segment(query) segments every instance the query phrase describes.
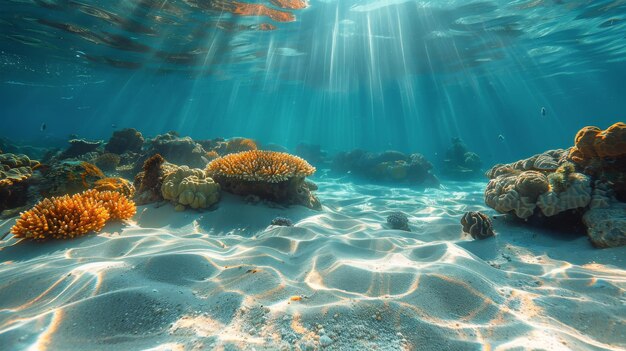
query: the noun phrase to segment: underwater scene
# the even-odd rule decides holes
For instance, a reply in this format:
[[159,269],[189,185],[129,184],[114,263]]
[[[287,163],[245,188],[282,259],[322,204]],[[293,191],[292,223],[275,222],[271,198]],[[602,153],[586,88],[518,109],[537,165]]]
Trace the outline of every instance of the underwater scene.
[[93,0],[0,0],[0,350],[304,350],[626,350],[626,0]]

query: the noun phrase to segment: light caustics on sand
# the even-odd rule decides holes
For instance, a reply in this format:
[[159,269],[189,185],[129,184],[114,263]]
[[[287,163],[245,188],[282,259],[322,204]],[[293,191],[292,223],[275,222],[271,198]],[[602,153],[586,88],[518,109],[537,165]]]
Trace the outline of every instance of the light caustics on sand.
[[[347,184],[321,180],[319,194],[326,206],[321,213],[302,208],[283,210],[245,204],[235,197],[226,197],[216,211],[194,214],[174,213],[168,207],[140,209],[134,224],[115,233],[73,240],[69,246],[29,246],[30,256],[15,242],[3,247],[1,253],[11,260],[0,265],[4,293],[0,319],[0,335],[15,335],[24,349],[64,349],[80,347],[85,340],[116,340],[129,347],[159,350],[230,344],[242,349],[319,342],[324,335],[337,346],[411,350],[421,345],[430,350],[442,345],[500,350],[531,345],[546,349],[596,349],[617,350],[623,347],[620,298],[626,287],[626,274],[609,258],[589,264],[594,249],[585,246],[585,239],[558,243],[549,237],[534,237],[521,229],[501,224],[498,237],[478,243],[463,238],[458,223],[458,213],[482,207],[472,196],[480,185],[452,185],[446,190],[426,190],[428,196],[416,190]],[[411,215],[411,233],[384,228],[386,213],[400,210]],[[266,227],[279,212],[295,219],[296,227]],[[361,210],[366,203],[371,210]]]

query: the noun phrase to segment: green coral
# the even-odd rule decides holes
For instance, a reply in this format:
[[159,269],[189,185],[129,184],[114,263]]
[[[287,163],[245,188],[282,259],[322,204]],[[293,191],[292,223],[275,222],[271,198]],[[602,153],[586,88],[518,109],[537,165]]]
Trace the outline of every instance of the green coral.
[[555,173],[550,174],[548,177],[552,191],[559,193],[564,191],[571,185],[572,179],[572,175],[575,171],[575,165],[570,162],[565,162],[556,169]]

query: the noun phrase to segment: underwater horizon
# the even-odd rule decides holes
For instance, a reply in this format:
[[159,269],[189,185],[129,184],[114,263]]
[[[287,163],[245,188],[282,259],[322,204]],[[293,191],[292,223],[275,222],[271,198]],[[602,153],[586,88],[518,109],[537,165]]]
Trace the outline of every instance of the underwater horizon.
[[0,342],[0,350],[290,350],[434,350],[626,350],[626,0],[127,0],[3,0],[0,15]]

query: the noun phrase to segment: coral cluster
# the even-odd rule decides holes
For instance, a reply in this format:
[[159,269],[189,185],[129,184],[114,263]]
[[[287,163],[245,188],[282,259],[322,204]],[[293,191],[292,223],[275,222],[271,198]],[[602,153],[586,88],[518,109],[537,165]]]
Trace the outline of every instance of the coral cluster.
[[184,210],[186,205],[195,209],[204,208],[209,208],[218,202],[220,197],[220,186],[216,183],[210,177],[206,177],[205,172],[199,169],[191,169],[186,166],[180,166],[177,170],[167,175],[163,180],[161,187],[161,193],[164,199],[172,201],[175,205],[177,210]]
[[0,211],[11,208],[15,208],[26,204],[28,200],[28,189],[30,185],[30,180],[33,174],[33,169],[39,167],[39,162],[32,160],[27,156],[18,154],[7,153],[5,154],[0,154]]
[[482,165],[482,162],[480,158],[476,153],[468,151],[467,148],[459,138],[452,138],[452,144],[446,152],[446,157],[443,161],[442,174],[453,178],[462,179],[474,177],[480,174],[480,169]]
[[318,200],[312,193],[312,186],[305,181],[305,177],[313,174],[316,170],[309,163],[299,157],[280,152],[251,150],[244,152],[227,155],[211,161],[207,167],[207,174],[221,185],[222,189],[228,192],[239,195],[254,195],[264,199],[284,204],[300,204],[313,209],[320,209],[321,205]]
[[75,138],[69,140],[70,146],[62,153],[61,157],[62,159],[69,158],[74,158],[94,151],[101,145],[101,141],[87,141],[89,140]]
[[110,191],[117,192],[121,194],[130,198],[134,196],[135,192],[135,188],[132,183],[127,180],[123,178],[115,177],[111,177],[109,178],[105,178],[95,181],[93,189],[100,191]]
[[597,179],[612,182],[614,190],[618,199],[626,202],[626,124],[619,122],[609,127],[604,131],[597,127],[591,126],[581,129],[577,134],[575,138],[575,146],[570,149],[569,157],[577,166],[582,168],[582,172]]
[[133,128],[127,128],[129,129],[124,129],[114,132],[105,147],[105,151],[110,153],[121,154],[128,151],[135,152],[140,152],[144,142],[144,138],[140,132]]
[[56,196],[68,194],[74,194],[94,187],[96,181],[105,178],[104,173],[97,167],[90,163],[82,161],[73,161],[65,160],[53,164],[48,170],[44,172],[44,179],[40,185],[40,192],[45,196]]
[[119,193],[106,191],[89,190],[84,192],[70,196],[66,195],[59,197],[47,198],[37,204],[31,209],[21,214],[15,225],[11,228],[11,232],[18,238],[39,239],[45,239],[49,238],[58,239],[71,238],[87,234],[92,231],[96,232],[102,229],[108,220],[122,220],[131,218],[137,212],[134,203],[126,197]]
[[362,150],[354,150],[347,153],[343,152],[338,154],[334,159],[331,166],[332,170],[339,173],[352,174],[372,180],[385,182],[386,181],[396,183],[403,182],[435,187],[439,186],[439,180],[430,172],[433,166],[424,156],[418,153],[408,155],[395,151],[388,151],[380,153],[376,153],[366,152]]
[[524,219],[531,217],[537,208],[545,216],[552,216],[568,210],[586,207],[590,202],[592,189],[589,177],[581,173],[577,173],[565,159],[566,150],[553,150],[511,164],[494,166],[487,172],[487,176],[491,179],[485,191],[485,203],[501,213],[513,213],[518,217]]
[[27,155],[18,155],[10,153],[6,154],[0,154],[0,186],[6,186],[26,180],[31,176],[33,171],[32,168],[38,165],[38,161],[31,161]]
[[594,126],[583,127],[577,134],[575,138],[575,145],[570,151],[570,156],[576,163],[583,163],[596,157],[603,158],[613,158],[626,156],[626,124],[622,122],[618,122],[603,131],[599,128]]
[[238,179],[246,181],[259,181],[271,183],[277,183],[286,181],[292,178],[311,176],[316,169],[303,159],[286,153],[254,150],[250,151],[237,153],[224,156],[213,161],[207,166],[207,171],[213,176]]
[[493,225],[491,219],[486,215],[480,212],[472,211],[465,213],[461,220],[461,223],[463,232],[470,234],[474,239],[483,239],[496,235],[493,231]]
[[134,180],[134,185],[137,190],[136,200],[138,204],[145,204],[162,200],[161,189],[163,174],[161,167],[165,163],[165,159],[159,154],[155,154],[143,162],[143,171],[137,174]]
[[491,207],[502,213],[512,213],[520,218],[526,219],[532,217],[550,217],[565,213],[572,215],[574,220],[581,220],[587,228],[587,233],[594,246],[603,247],[626,245],[626,206],[618,202],[626,200],[626,124],[619,122],[603,131],[596,127],[583,127],[574,138],[575,145],[567,150],[554,150],[506,165],[496,165],[487,172],[487,176],[491,179],[485,191],[485,202]]
[[121,157],[117,154],[109,152],[100,155],[94,159],[94,164],[102,170],[107,171],[115,171],[117,166],[121,163]]
[[171,163],[179,165],[186,165],[190,167],[201,168],[206,166],[207,161],[205,156],[206,152],[201,145],[193,140],[189,137],[179,137],[174,131],[158,136],[151,140],[149,153],[157,153],[161,155]]

